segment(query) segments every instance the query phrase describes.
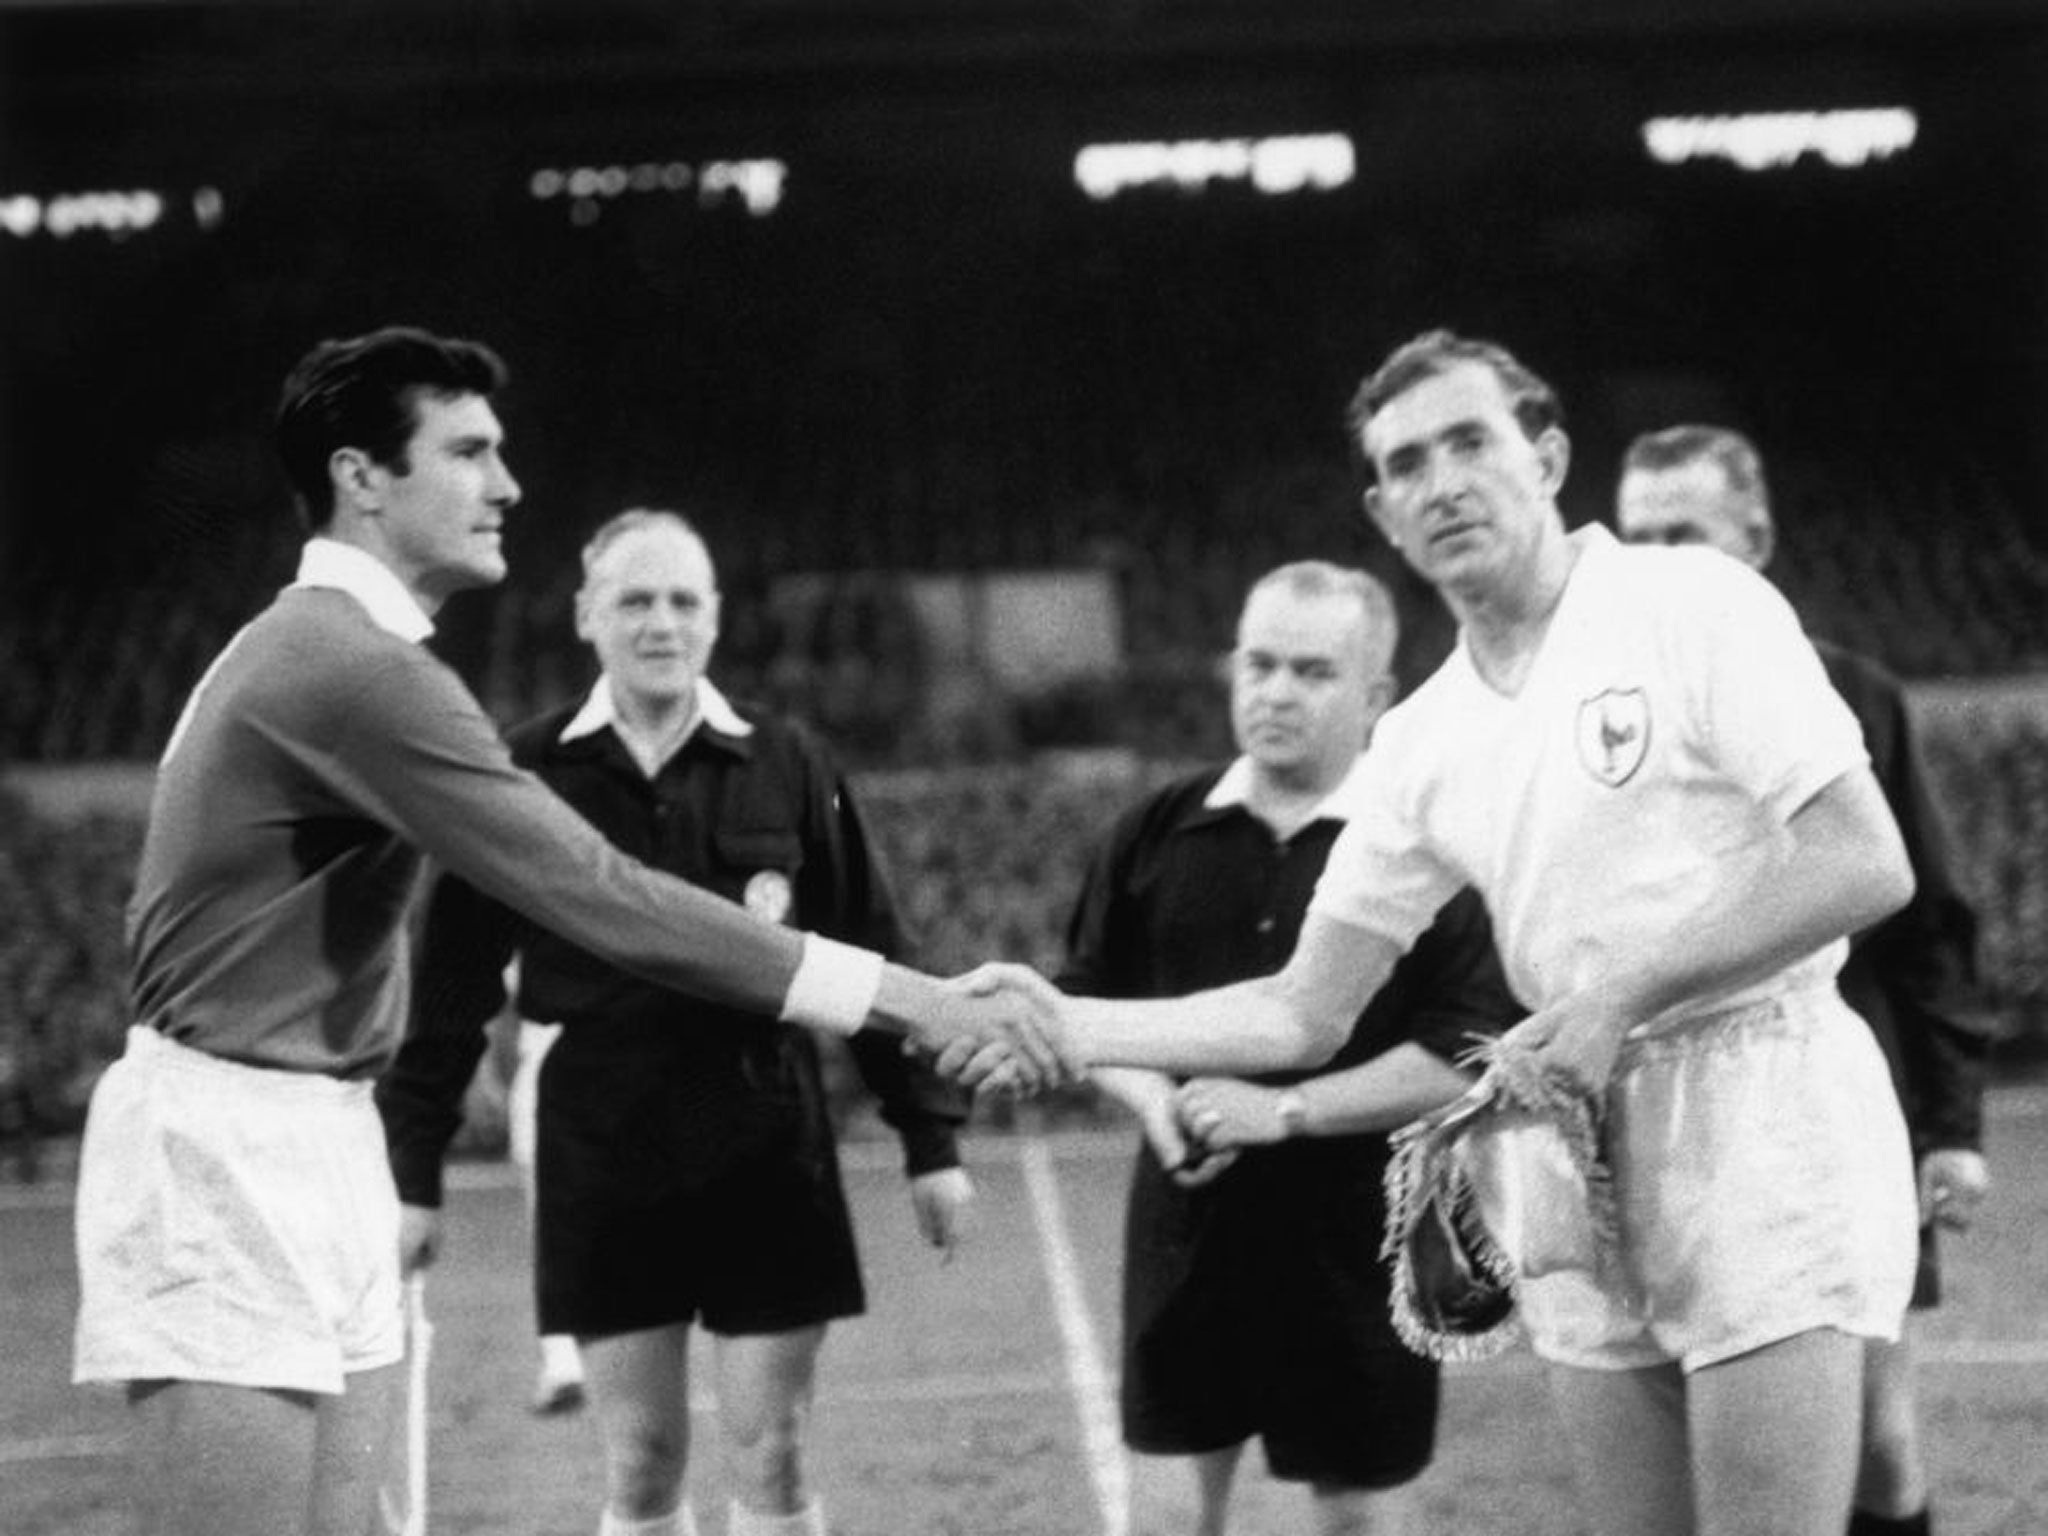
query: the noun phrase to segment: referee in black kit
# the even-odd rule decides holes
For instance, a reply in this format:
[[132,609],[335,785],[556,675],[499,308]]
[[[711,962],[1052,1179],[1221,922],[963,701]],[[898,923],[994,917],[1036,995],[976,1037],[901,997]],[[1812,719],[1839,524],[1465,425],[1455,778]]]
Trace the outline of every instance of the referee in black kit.
[[[688,1343],[693,1322],[713,1334],[733,1536],[823,1536],[825,1516],[801,1464],[817,1354],[829,1322],[864,1310],[864,1292],[814,1042],[808,1032],[717,1008],[646,983],[526,923],[458,880],[442,879],[430,898],[409,1041],[379,1091],[405,1214],[408,1265],[430,1261],[436,1241],[441,1166],[488,1021],[504,1003],[503,966],[517,953],[521,1016],[564,1026],[539,1073],[535,1218],[540,1330],[577,1337],[608,1460],[604,1536],[692,1536],[697,1526],[683,1488],[689,1434]],[[587,699],[513,732],[513,752],[623,850],[776,921],[800,924],[889,955],[904,947],[894,908],[845,784],[819,743],[793,723],[736,708],[703,675],[718,633],[719,593],[703,539],[677,514],[634,510],[606,522],[586,545],[576,627],[598,653],[603,674]],[[948,1250],[961,1234],[973,1193],[954,1144],[965,1102],[905,1056],[899,1042],[869,1033],[850,1039],[855,1061],[902,1141],[918,1224],[929,1242]]]

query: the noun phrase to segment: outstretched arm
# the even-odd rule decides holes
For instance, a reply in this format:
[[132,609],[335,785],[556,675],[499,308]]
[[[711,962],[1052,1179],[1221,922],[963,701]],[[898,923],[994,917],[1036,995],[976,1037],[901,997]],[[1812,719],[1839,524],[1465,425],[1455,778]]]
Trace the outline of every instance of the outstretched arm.
[[[1029,1004],[1052,1052],[1070,1065],[1136,1067],[1177,1074],[1243,1075],[1317,1065],[1331,1058],[1347,1039],[1354,1020],[1389,975],[1402,952],[1393,939],[1311,912],[1287,966],[1272,975],[1176,998],[1130,999],[1065,996],[1027,966],[997,963],[984,966],[964,979],[966,990],[980,998],[1010,997]],[[1012,1085],[1001,1059],[964,1045],[943,1049],[937,1065],[942,1073],[982,1087]]]
[[1319,1065],[1341,1048],[1360,1012],[1392,971],[1401,951],[1391,939],[1311,911],[1288,964],[1270,976],[1172,999],[1069,999],[1065,1007],[1078,1050],[1090,1064],[1142,1067],[1182,1074],[1240,1075]]

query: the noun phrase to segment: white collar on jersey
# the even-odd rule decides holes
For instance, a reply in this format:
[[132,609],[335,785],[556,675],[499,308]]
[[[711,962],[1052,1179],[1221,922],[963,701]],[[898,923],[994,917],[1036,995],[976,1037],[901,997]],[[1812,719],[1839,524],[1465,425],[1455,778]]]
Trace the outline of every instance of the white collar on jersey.
[[400,638],[412,642],[423,641],[434,632],[433,623],[395,573],[373,555],[359,547],[330,538],[315,536],[305,543],[293,587],[327,588],[341,591],[356,599],[378,626]]
[[[1342,822],[1349,821],[1363,807],[1362,781],[1365,757],[1361,754],[1343,778],[1325,798],[1307,820],[1330,819]],[[1253,766],[1248,756],[1240,756],[1230,764],[1204,799],[1204,808],[1217,809],[1246,805],[1252,784]]]
[[[742,737],[753,734],[754,726],[742,717],[709,679],[700,676],[696,683],[696,712],[688,735],[693,734],[698,723],[707,724],[724,735]],[[591,735],[615,724],[617,720],[615,703],[606,679],[601,677],[580,709],[563,728],[557,739],[564,742]]]

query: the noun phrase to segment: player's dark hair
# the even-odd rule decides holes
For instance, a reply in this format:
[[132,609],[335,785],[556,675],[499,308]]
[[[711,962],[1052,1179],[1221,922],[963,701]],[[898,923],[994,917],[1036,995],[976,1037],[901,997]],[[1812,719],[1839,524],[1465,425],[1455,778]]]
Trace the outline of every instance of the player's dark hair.
[[1392,400],[1425,380],[1466,362],[1478,363],[1492,369],[1507,396],[1520,427],[1532,441],[1548,429],[1564,425],[1563,407],[1552,387],[1498,343],[1460,336],[1444,328],[1423,333],[1395,349],[1355,392],[1345,416],[1352,443],[1361,449],[1366,425]]
[[416,327],[390,326],[357,337],[323,340],[302,358],[285,380],[275,419],[277,447],[307,529],[318,533],[332,521],[334,502],[328,462],[337,450],[352,446],[400,475],[411,470],[404,450],[417,427],[420,396],[490,395],[504,387],[509,373],[499,356],[481,343],[436,335]]

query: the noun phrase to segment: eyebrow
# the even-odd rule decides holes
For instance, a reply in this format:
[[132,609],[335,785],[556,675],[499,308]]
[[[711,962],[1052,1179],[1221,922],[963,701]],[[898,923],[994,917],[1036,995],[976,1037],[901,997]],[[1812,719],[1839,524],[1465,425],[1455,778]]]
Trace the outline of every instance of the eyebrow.
[[1482,416],[1472,416],[1455,419],[1434,432],[1407,439],[1387,449],[1382,456],[1389,464],[1403,455],[1418,452],[1427,444],[1442,441],[1466,432],[1484,432],[1490,429]]

